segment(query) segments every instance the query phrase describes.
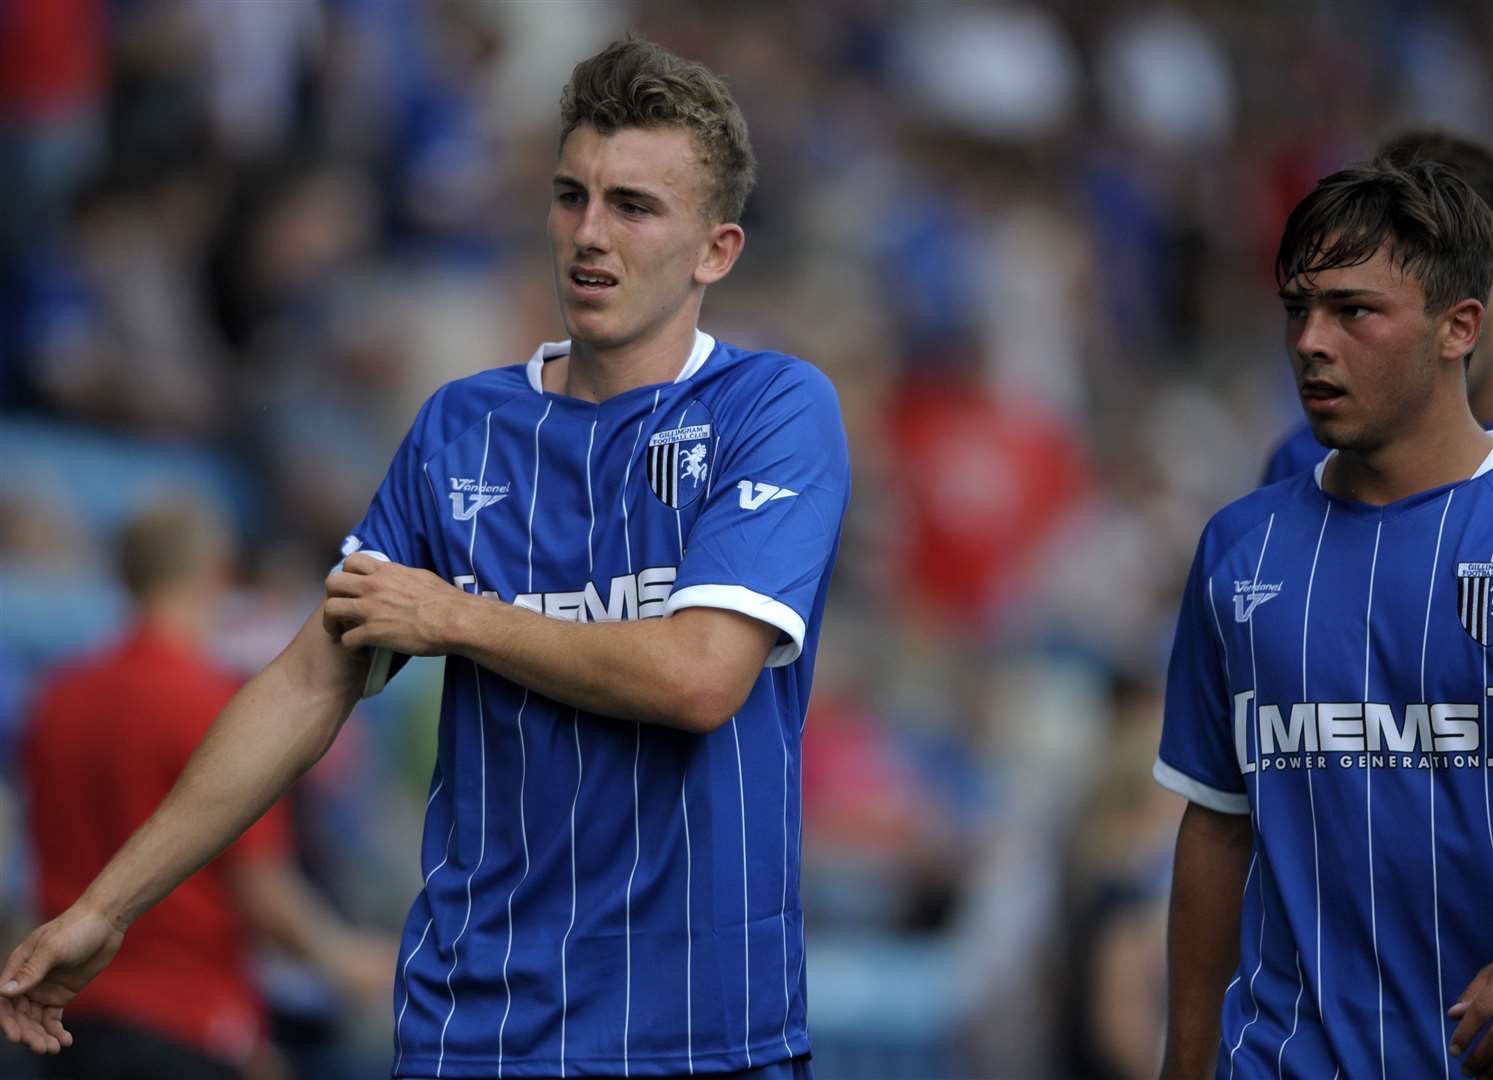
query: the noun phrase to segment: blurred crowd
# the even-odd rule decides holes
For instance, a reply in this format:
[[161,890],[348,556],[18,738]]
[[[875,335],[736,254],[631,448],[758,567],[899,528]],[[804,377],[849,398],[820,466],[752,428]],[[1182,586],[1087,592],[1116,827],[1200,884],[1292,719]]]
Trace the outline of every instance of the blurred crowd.
[[[7,949],[34,910],[23,824],[27,801],[67,795],[27,789],[15,752],[37,682],[57,664],[120,633],[126,605],[109,553],[121,521],[160,494],[189,495],[229,516],[244,556],[211,651],[236,670],[253,671],[290,638],[423,398],[447,379],[522,359],[560,331],[543,233],[559,91],[575,61],[631,29],[724,72],[743,106],[762,167],[741,264],[707,299],[702,327],[722,339],[804,355],[834,378],[850,435],[856,480],[805,738],[805,897],[811,946],[810,1025],[821,1077],[1127,1078],[1154,1075],[1162,1030],[1164,898],[1179,801],[1150,782],[1175,605],[1206,516],[1256,483],[1268,448],[1297,418],[1269,266],[1286,212],[1314,181],[1411,124],[1493,139],[1493,23],[1483,0],[993,2],[457,0],[0,0],[0,947]],[[292,794],[301,862],[352,921],[396,929],[419,884],[416,838],[433,749],[439,664],[419,663],[357,712],[329,757]],[[315,1078],[381,1073],[391,1019],[348,1003],[297,964],[267,952],[258,967],[287,1059]],[[0,1053],[6,1077],[28,1066]]]

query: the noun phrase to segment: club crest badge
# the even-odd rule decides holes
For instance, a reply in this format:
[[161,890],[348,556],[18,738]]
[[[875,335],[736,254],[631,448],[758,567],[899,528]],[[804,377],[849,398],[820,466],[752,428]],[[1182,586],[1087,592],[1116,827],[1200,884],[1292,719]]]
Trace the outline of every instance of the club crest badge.
[[648,483],[654,495],[667,506],[677,509],[687,506],[703,495],[710,486],[716,439],[709,413],[697,402],[692,402],[675,426],[655,432],[648,440],[645,466]]
[[1457,563],[1458,593],[1458,611],[1461,625],[1480,645],[1487,646],[1493,642],[1490,632],[1493,622],[1490,618],[1490,600],[1493,596],[1493,562]]

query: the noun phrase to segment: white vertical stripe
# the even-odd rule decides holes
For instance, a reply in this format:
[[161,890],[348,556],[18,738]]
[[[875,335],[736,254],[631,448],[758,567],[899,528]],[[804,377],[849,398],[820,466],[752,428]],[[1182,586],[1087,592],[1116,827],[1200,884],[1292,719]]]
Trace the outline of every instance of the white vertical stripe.
[[[628,1044],[629,1040],[632,971],[631,970],[631,932],[630,917],[631,893],[640,854],[639,806],[637,774],[642,724],[635,724],[635,749],[633,775],[635,845],[635,859],[628,881],[625,901],[626,921],[626,969],[623,1062],[623,1075],[629,1076]],[[631,467],[646,419],[639,421],[632,450],[625,469],[621,500],[624,525],[624,536],[628,573],[634,572],[630,541],[630,531],[627,501]],[[657,410],[661,390],[656,390],[649,417]]]
[[[693,1075],[692,1042],[692,915],[691,911],[692,891],[692,854],[690,847],[687,794],[688,765],[686,764],[681,780],[681,806],[683,815],[685,838],[686,880],[685,914],[686,920],[686,1004],[687,1058],[689,1073]],[[682,526],[679,522],[680,513],[675,509],[676,527],[679,531],[679,555],[682,562],[684,552],[684,545],[682,537]],[[677,421],[682,425],[688,406]]]
[[635,723],[635,747],[632,777],[634,804],[634,831],[635,849],[634,862],[627,882],[625,914],[626,918],[626,979],[623,1058],[623,1076],[629,1076],[629,1047],[632,973],[631,956],[631,894],[640,857],[638,763],[640,753],[641,723]]
[[681,783],[681,803],[684,825],[686,864],[686,902],[685,906],[687,958],[686,969],[686,1005],[687,1057],[689,1074],[693,1075],[692,1040],[692,918],[691,912],[692,890],[692,855],[688,817],[687,790],[687,779],[688,773],[687,765]]
[[[476,663],[472,663],[479,719],[479,746],[480,780],[479,826],[480,830],[479,858],[466,881],[466,911],[462,926],[452,945],[452,963],[445,979],[450,1003],[447,1016],[441,1028],[436,1077],[441,1078],[443,1068],[446,1032],[456,1009],[456,1001],[451,979],[459,961],[458,946],[469,925],[472,905],[471,885],[485,858],[486,823],[485,732],[485,715],[481,687],[481,669]],[[473,590],[480,595],[481,587],[474,560],[475,540],[480,513],[474,511],[469,542],[469,565],[473,581]],[[490,450],[490,433],[491,411],[485,418],[484,451],[479,472],[479,493],[485,481],[485,472]]]
[[[806,954],[806,921],[802,916],[799,920],[800,932],[800,957],[794,981],[795,988],[802,986],[804,965]],[[796,846],[797,865],[802,866],[803,854],[803,814],[800,808]],[[798,803],[801,809],[803,804],[802,793],[802,770],[799,772],[799,796]]]
[[522,721],[529,697],[529,692],[526,688],[516,719],[521,755],[521,776],[519,796],[519,816],[524,855],[524,870],[519,880],[510,891],[506,905],[508,936],[502,971],[506,1001],[498,1039],[498,1076],[501,1080],[504,1060],[504,1040],[507,1021],[511,1012],[512,994],[508,976],[513,940],[513,899],[518,889],[525,881],[530,868],[530,856],[528,847],[524,803],[526,784],[527,758]]
[[[1430,794],[1430,818],[1433,895],[1433,921],[1436,949],[1436,974],[1438,998],[1438,1026],[1445,1012],[1439,928],[1439,889],[1435,816],[1436,806],[1436,769],[1428,770]],[[1455,491],[1448,492],[1439,526],[1427,594],[1420,672],[1420,701],[1426,702],[1425,671],[1431,611],[1439,565],[1439,552],[1444,530],[1444,526]],[[1443,1076],[1449,1079],[1449,1061],[1447,1040],[1442,1038]]]
[[[1264,880],[1265,872],[1262,864],[1259,882],[1261,913],[1257,947],[1257,965],[1249,980],[1248,987],[1255,1009],[1254,1017],[1241,1028],[1238,1041],[1230,1054],[1230,1077],[1234,1069],[1234,1055],[1242,1044],[1246,1032],[1259,1018],[1261,1010],[1254,986],[1263,965],[1263,943],[1267,914],[1267,906]],[[1257,673],[1254,639],[1253,610],[1248,620],[1251,669],[1251,680],[1254,690],[1253,707],[1255,714],[1256,756],[1259,760],[1261,744],[1258,707],[1260,694]],[[1257,768],[1255,785],[1256,793],[1254,811],[1255,829],[1259,839],[1256,843],[1257,850],[1263,846],[1263,768]],[[1258,586],[1260,572],[1273,528],[1274,513],[1268,520],[1252,581],[1251,600],[1254,596],[1254,587]]]
[[588,558],[588,573],[594,573],[594,561],[592,541],[595,524],[595,514],[592,490],[591,463],[591,456],[594,443],[594,437],[597,421],[593,420],[590,430],[586,461],[586,484],[590,522],[587,536]]
[[573,713],[573,734],[576,748],[577,780],[570,813],[570,863],[572,888],[570,921],[562,941],[561,956],[562,986],[562,1012],[560,1066],[562,1080],[566,1075],[566,1037],[568,1016],[567,950],[569,937],[574,927],[577,907],[576,836],[576,812],[583,774],[583,763],[579,735],[578,710]]
[[[678,500],[676,499],[675,515],[676,523],[676,531],[678,535],[680,559],[683,560],[685,547],[682,534],[682,517],[677,505]],[[690,406],[686,405],[685,409],[681,411],[677,424],[682,427]],[[714,471],[714,461],[712,457],[707,466],[707,500],[708,498],[708,481],[710,473]]]
[[[527,771],[527,755],[523,724],[523,718],[531,692],[526,687],[515,721],[521,755],[521,768],[518,808],[524,860],[523,872],[508,894],[506,905],[508,936],[502,971],[506,1002],[498,1038],[498,1078],[503,1076],[505,1026],[511,1013],[512,995],[508,974],[514,934],[512,909],[514,896],[526,879],[530,868],[530,854],[527,836],[525,802]],[[527,591],[533,591],[533,572],[532,557],[534,541],[533,521],[540,479],[540,431],[553,406],[551,399],[534,429],[534,464],[531,491],[531,501],[527,518],[528,538]]]
[[743,875],[743,915],[745,1002],[745,1027],[743,1043],[747,1058],[748,1068],[752,1067],[750,1048],[750,980],[749,903],[748,894],[745,805],[744,798],[744,779],[737,721],[733,715],[731,724],[737,759],[739,799],[741,818],[742,869]]
[[[1247,1027],[1255,1020],[1251,1020],[1240,1031],[1238,1039],[1230,1050],[1229,1059],[1229,1080],[1233,1079],[1235,1064],[1235,1055],[1242,1044]],[[1246,878],[1246,882],[1243,892],[1247,894],[1249,882],[1253,876],[1258,860],[1258,848],[1252,855]],[[1252,999],[1256,1000],[1256,1015],[1254,1019],[1258,1020],[1258,1003],[1253,994],[1254,975],[1248,984]],[[1242,972],[1239,973],[1226,990],[1225,999],[1227,994],[1242,978]],[[1262,956],[1263,919],[1262,918],[1261,933],[1261,940],[1257,946]],[[1263,883],[1261,883],[1262,906],[1263,908]],[[1257,968],[1255,974],[1259,974]]]
[[1283,1057],[1286,1046],[1297,1031],[1299,1023],[1299,1012],[1301,999],[1304,993],[1304,976],[1301,966],[1299,950],[1296,957],[1299,982],[1299,987],[1293,1010],[1293,1025],[1291,1031],[1283,1041],[1277,1056],[1277,1070],[1278,1080],[1283,1080]]
[[1217,612],[1213,589],[1213,581],[1211,574],[1207,579],[1208,599],[1215,626],[1223,652],[1225,671],[1227,676],[1229,663],[1228,658],[1228,648],[1226,639],[1221,628],[1221,624]]
[[402,1041],[402,1021],[409,1005],[408,970],[410,963],[423,946],[434,919],[430,918],[426,922],[419,940],[403,964],[400,973],[405,989],[405,997],[396,1019],[396,1038],[397,1052],[394,1070],[396,1075],[402,1061],[404,1048]]
[[[405,989],[405,998],[396,1019],[396,1039],[398,1050],[395,1067],[396,1073],[402,1060],[403,1051],[402,1036],[402,1021],[409,1004],[408,971],[410,964],[423,945],[433,921],[433,917],[427,920],[420,939],[401,968],[401,976]],[[442,860],[425,875],[424,886],[428,887],[430,881],[438,870],[444,867],[448,862],[451,839],[454,833],[455,823],[453,814],[453,820],[448,830],[448,835]],[[425,805],[427,810],[443,785],[443,778]]]
[[1485,646],[1482,650],[1482,678],[1485,691],[1483,698],[1483,737],[1482,744],[1484,760],[1485,817],[1487,822],[1490,849],[1493,849],[1493,801],[1490,801],[1489,768],[1489,758],[1493,753],[1493,748],[1489,744],[1490,725],[1489,720],[1487,680],[1487,649]]
[[533,544],[533,520],[537,499],[540,461],[539,438],[540,430],[554,404],[552,400],[547,404],[545,412],[537,423],[534,432],[534,466],[530,505],[528,515],[527,591],[533,592],[533,570],[532,566]]
[[[635,442],[628,459],[624,474],[624,482],[621,495],[621,504],[624,526],[624,537],[628,572],[633,573],[632,556],[630,542],[629,518],[627,504],[631,465],[636,455],[637,448],[643,427],[646,422],[646,418],[639,421],[635,436]],[[649,416],[657,409],[660,391],[656,390],[653,406],[650,410]]]
[[[1321,891],[1319,861],[1319,843],[1312,771],[1308,770],[1307,774],[1310,814],[1312,823],[1315,900],[1315,956],[1314,969],[1317,981],[1316,1003],[1319,1020],[1325,1029],[1326,1020],[1323,1008],[1323,990],[1325,983],[1325,974],[1321,962],[1322,923],[1321,916]],[[1311,701],[1307,689],[1307,647],[1309,624],[1309,615],[1316,570],[1332,504],[1327,501],[1310,572],[1303,617],[1302,642],[1302,701]]]
[[[1379,1030],[1379,1050],[1381,1058],[1381,1080],[1387,1080],[1384,1052],[1383,1005],[1383,987],[1382,970],[1377,943],[1377,917],[1375,891],[1372,821],[1372,781],[1373,769],[1365,770],[1366,782],[1366,819],[1370,888],[1372,941],[1378,986]],[[1372,559],[1365,619],[1365,647],[1363,700],[1368,701],[1370,673],[1371,619],[1374,587],[1383,519],[1381,511]]]
[[[784,1013],[781,1037],[785,1048],[791,1056],[792,1052],[786,1037],[786,1031],[791,1005],[787,977],[786,924],[786,892],[788,876],[788,788],[789,756],[786,740],[779,724],[779,731],[783,749],[783,842],[782,887],[780,902],[780,923],[782,942]],[[774,715],[778,715],[775,709]]]

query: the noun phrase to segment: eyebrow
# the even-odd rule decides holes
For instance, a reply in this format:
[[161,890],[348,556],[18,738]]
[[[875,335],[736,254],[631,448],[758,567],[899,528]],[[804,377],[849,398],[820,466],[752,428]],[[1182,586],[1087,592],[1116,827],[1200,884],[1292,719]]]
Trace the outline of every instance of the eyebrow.
[[[622,185],[605,188],[605,194],[610,197],[661,204],[662,198],[656,193],[645,189]],[[552,182],[553,187],[570,187],[584,190],[585,186],[581,181],[565,173],[555,173]]]
[[1330,289],[1321,291],[1281,288],[1278,294],[1282,300],[1295,301],[1314,299],[1329,301],[1338,301],[1380,298],[1383,294],[1377,290],[1367,289]]

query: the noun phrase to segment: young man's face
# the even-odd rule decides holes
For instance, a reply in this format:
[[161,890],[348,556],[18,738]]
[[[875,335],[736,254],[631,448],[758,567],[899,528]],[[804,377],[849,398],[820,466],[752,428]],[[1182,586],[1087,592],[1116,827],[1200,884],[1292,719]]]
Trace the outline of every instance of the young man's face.
[[1424,288],[1393,265],[1384,246],[1368,261],[1359,265],[1322,271],[1306,279],[1295,277],[1280,290],[1286,313],[1286,338],[1299,393],[1313,432],[1320,442],[1331,448],[1363,452],[1377,450],[1424,413],[1434,395],[1438,373],[1437,319],[1426,314]]
[[688,130],[679,127],[623,128],[605,136],[584,123],[566,137],[555,173],[547,230],[553,256],[556,286],[563,320],[571,338],[603,350],[630,345],[687,320],[693,328],[701,288],[713,280],[709,258],[714,234],[723,227],[708,222],[704,209],[708,179]]

